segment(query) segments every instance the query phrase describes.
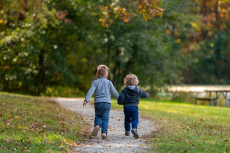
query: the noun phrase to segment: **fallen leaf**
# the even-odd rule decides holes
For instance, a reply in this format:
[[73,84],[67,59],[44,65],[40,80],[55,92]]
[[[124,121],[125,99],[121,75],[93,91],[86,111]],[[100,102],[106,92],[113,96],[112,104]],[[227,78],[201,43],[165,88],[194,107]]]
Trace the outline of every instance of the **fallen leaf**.
[[189,144],[190,144],[189,140],[185,140],[186,143]]
[[189,125],[188,127],[187,125],[187,131],[191,130],[190,129]]

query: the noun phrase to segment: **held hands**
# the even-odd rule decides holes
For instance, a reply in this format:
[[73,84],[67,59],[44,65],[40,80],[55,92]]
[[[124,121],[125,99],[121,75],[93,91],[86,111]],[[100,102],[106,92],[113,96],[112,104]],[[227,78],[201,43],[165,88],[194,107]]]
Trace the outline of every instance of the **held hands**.
[[88,101],[84,100],[83,105],[84,106],[86,106],[87,102]]

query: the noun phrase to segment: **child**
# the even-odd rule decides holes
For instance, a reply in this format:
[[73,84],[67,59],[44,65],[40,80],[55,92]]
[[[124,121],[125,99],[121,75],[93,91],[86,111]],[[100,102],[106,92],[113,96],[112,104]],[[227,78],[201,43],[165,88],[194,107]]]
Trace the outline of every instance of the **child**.
[[95,109],[95,113],[94,128],[91,134],[90,133],[90,138],[93,138],[93,136],[97,136],[97,134],[101,127],[101,135],[102,139],[107,139],[107,133],[109,118],[110,109],[111,105],[111,94],[109,93],[112,93],[113,97],[117,99],[118,99],[119,95],[112,83],[112,82],[106,79],[107,78],[109,74],[108,73],[109,68],[105,65],[100,65],[97,67],[97,71],[96,75],[98,78],[97,80],[93,81],[89,90],[87,94],[83,103],[83,106],[86,106],[86,102],[87,104],[90,100],[94,92],[95,92],[95,97],[94,101],[95,101],[94,105]]
[[139,83],[137,76],[133,74],[130,74],[126,76],[124,80],[124,84],[127,86],[121,91],[121,93],[118,99],[118,104],[120,105],[124,105],[124,110],[125,120],[124,125],[125,123],[125,135],[128,136],[130,135],[130,125],[132,122],[132,128],[131,132],[137,140],[138,136],[137,130],[139,121],[138,109],[139,99],[141,96],[142,98],[149,97],[149,94],[145,92],[144,92],[137,87],[138,81]]

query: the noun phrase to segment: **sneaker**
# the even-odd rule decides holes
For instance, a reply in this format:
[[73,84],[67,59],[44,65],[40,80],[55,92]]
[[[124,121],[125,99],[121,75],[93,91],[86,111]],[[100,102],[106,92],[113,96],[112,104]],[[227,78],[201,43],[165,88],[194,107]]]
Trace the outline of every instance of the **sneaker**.
[[93,137],[91,132],[89,135],[90,140],[91,139],[93,138]]
[[137,140],[138,138],[139,137],[136,129],[132,129],[131,132],[134,136]]
[[99,129],[100,131],[100,126],[98,125],[96,126],[95,126],[92,132],[92,136],[97,136]]
[[103,132],[101,135],[102,139],[107,139],[108,138],[106,133]]
[[130,131],[126,131],[125,134],[125,136],[129,136],[130,135]]

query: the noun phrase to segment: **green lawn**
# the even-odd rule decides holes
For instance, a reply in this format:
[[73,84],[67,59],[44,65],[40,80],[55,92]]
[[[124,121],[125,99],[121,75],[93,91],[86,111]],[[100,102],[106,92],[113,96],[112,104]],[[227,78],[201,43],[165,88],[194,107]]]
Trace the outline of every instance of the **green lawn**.
[[[139,107],[140,113],[143,116],[152,119],[155,123],[157,127],[158,131],[152,134],[148,139],[151,141],[154,148],[153,152],[166,152],[164,153],[173,152],[205,152],[209,153],[212,152],[221,153],[230,152],[230,108],[216,107],[203,106],[199,106],[183,103],[162,102],[156,101],[149,99],[141,99]],[[116,105],[116,101],[113,101],[112,107],[118,109],[122,109],[122,106]]]
[[45,98],[34,97],[30,96],[25,96],[13,94],[4,93],[0,93],[0,152],[64,152],[71,151],[72,147],[77,145],[77,143],[83,139],[83,134],[82,129],[84,129],[82,123],[80,123],[81,119],[74,113],[66,110],[62,108],[53,102],[49,101]]

